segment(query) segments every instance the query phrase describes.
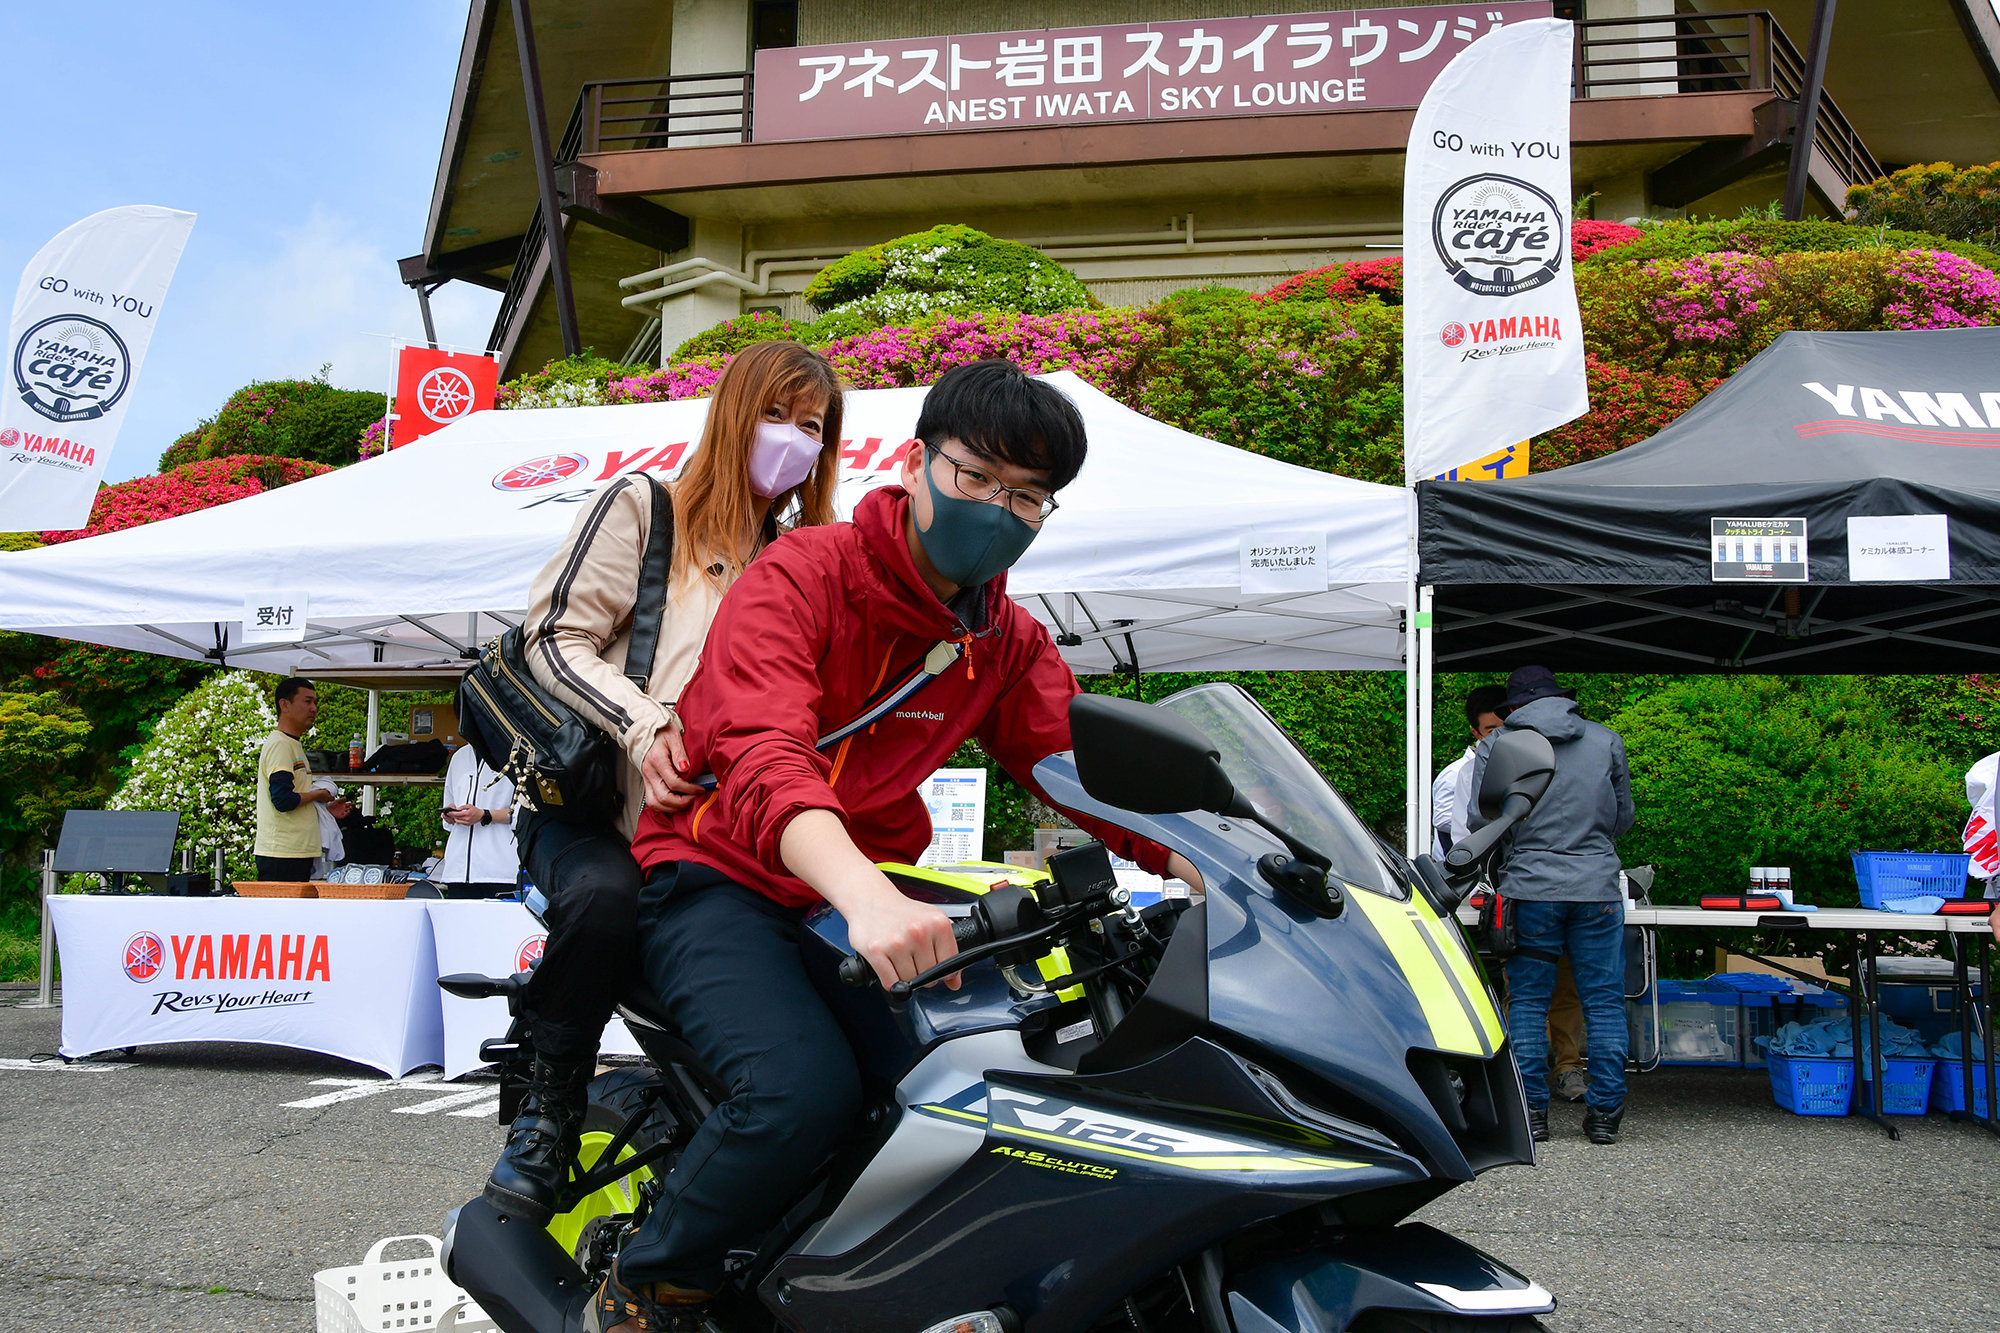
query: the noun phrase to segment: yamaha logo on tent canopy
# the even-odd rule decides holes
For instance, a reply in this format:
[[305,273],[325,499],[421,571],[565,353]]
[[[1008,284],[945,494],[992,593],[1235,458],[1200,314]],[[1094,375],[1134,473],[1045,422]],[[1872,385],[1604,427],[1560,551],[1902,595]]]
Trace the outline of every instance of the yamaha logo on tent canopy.
[[25,404],[42,417],[61,423],[92,420],[105,415],[122,395],[130,382],[130,359],[124,343],[109,325],[85,316],[64,314],[31,325],[14,348],[13,367],[16,388]]

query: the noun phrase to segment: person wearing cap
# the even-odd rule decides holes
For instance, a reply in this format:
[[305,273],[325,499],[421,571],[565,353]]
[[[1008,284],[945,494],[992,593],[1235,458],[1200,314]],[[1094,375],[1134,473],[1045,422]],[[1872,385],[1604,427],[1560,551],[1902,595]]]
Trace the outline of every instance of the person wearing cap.
[[[1584,1132],[1592,1144],[1616,1143],[1625,1108],[1625,1065],[1629,1043],[1624,1004],[1624,915],[1616,843],[1636,818],[1625,747],[1617,732],[1581,717],[1574,695],[1545,667],[1529,665],[1509,676],[1501,729],[1480,744],[1471,788],[1477,791],[1494,738],[1509,731],[1535,731],[1550,741],[1554,755],[1554,777],[1540,801],[1511,829],[1496,877],[1496,890],[1515,903],[1518,947],[1507,964],[1509,1032],[1526,1089],[1534,1139],[1548,1140],[1547,1017],[1560,960],[1567,958],[1583,1008],[1589,1047]],[[1486,823],[1476,808],[1467,812],[1469,829]]]

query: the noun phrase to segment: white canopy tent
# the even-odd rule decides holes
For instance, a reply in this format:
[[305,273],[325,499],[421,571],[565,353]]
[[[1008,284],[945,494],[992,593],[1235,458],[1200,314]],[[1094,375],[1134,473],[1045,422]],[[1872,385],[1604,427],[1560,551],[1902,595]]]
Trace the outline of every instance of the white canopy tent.
[[[672,476],[698,442],[707,400],[642,405],[480,413],[376,460],[185,516],[32,551],[0,555],[0,627],[283,673],[366,667],[384,675],[459,662],[524,612],[531,579],[560,543],[580,505],[605,480],[640,468]],[[1047,377],[1080,405],[1092,445],[1086,466],[1010,579],[1010,592],[1052,628],[1075,670],[1404,669],[1401,616],[1408,570],[1406,498],[1400,490],[1295,467],[1215,443],[1145,417],[1064,371]],[[891,481],[926,389],[857,390],[848,397],[840,507],[846,513],[868,488]],[[1325,534],[1326,588],[1277,594],[1244,593],[1239,560],[1243,539]],[[245,608],[302,595],[306,603],[298,642],[245,642]]]

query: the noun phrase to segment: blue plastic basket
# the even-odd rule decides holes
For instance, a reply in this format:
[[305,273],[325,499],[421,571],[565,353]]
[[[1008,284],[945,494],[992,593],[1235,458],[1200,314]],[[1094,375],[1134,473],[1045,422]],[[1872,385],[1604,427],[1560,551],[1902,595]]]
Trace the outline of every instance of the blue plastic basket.
[[1768,1068],[1776,1102],[1782,1108],[1802,1116],[1840,1117],[1850,1114],[1854,1095],[1853,1060],[1843,1057],[1795,1057],[1773,1052],[1768,1056]]
[[[1967,1109],[1963,1078],[1964,1060],[1939,1059],[1935,1063],[1931,1091],[1931,1109],[1946,1113],[1961,1112]],[[1972,1078],[1973,1084],[1973,1113],[1981,1117],[1989,1116],[1984,1060],[1973,1060]]]
[[[1891,1115],[1924,1115],[1928,1109],[1934,1070],[1938,1062],[1933,1058],[1912,1058],[1889,1056],[1883,1060],[1882,1114]],[[1872,1081],[1864,1079],[1856,1096],[1856,1103],[1864,1107],[1872,1105]]]
[[1963,853],[1929,853],[1858,851],[1851,853],[1862,907],[1882,911],[1886,899],[1931,895],[1954,899],[1964,895],[1971,856]]

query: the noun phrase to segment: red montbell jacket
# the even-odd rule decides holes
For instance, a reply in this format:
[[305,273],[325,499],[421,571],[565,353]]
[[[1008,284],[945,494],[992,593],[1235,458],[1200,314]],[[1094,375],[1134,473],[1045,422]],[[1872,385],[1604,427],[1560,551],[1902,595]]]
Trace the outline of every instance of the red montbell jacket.
[[[665,862],[687,859],[713,868],[787,906],[817,905],[820,895],[785,869],[778,850],[783,829],[802,811],[824,808],[838,814],[860,851],[876,862],[914,862],[932,838],[928,811],[917,790],[971,736],[1019,782],[1047,800],[1031,778],[1034,764],[1071,746],[1067,705],[1080,690],[1045,629],[1004,594],[1005,573],[986,585],[985,624],[964,627],[920,578],[904,534],[910,499],[900,487],[885,486],[864,497],[852,522],[794,530],[765,550],[727,592],[709,632],[700,665],[677,701],[693,771],[713,770],[719,780],[715,792],[676,816],[644,811],[632,848],[647,871]],[[816,738],[853,720],[883,688],[906,677],[940,639],[967,640],[964,655],[895,711],[823,754]],[[1153,873],[1165,873],[1167,851],[1158,844],[1079,815],[1077,822]]]

